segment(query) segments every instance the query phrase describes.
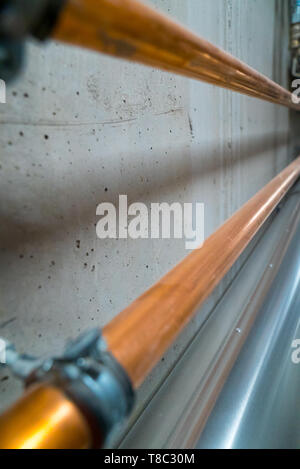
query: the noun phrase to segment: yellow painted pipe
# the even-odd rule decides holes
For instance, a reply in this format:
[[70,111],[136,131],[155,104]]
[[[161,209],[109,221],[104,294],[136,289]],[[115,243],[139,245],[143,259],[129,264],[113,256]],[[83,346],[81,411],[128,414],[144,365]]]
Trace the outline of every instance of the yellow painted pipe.
[[85,449],[91,447],[92,443],[92,433],[87,422],[77,407],[64,395],[62,391],[49,385],[34,385],[29,390],[24,393],[23,397],[0,416],[0,449]]

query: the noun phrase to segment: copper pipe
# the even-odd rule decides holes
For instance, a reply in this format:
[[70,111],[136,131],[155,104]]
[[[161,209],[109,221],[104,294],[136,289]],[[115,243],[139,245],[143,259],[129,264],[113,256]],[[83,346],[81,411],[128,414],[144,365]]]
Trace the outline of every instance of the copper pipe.
[[198,36],[165,15],[144,4],[137,0],[67,0],[52,35],[54,39],[75,45],[84,47],[114,56],[141,63],[197,79],[251,96],[286,106],[298,110],[300,106],[293,103],[292,96],[290,92],[239,60]]
[[37,385],[29,389],[20,400],[0,416],[0,449],[85,449],[90,447],[92,443],[92,438],[90,428],[78,409],[60,390],[48,385]]
[[202,248],[194,251],[149,290],[118,315],[104,328],[103,333],[110,351],[128,373],[134,386],[138,387],[174,341],[185,326],[191,319],[195,311],[200,307],[238,258],[284,196],[300,175],[300,157],[299,157],[262,189],[239,210],[212,235],[206,240]]

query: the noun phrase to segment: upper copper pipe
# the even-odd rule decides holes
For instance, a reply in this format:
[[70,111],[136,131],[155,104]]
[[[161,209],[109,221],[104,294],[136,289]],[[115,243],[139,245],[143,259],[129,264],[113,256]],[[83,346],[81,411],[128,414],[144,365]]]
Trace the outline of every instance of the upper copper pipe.
[[291,93],[254,69],[200,37],[190,31],[165,15],[142,3],[137,0],[67,0],[52,36],[57,40],[99,51],[103,53],[159,68],[197,79],[251,96],[286,106],[293,109],[299,110],[300,106],[293,103]]
[[300,175],[300,157],[299,157],[262,189],[207,239],[201,249],[194,251],[149,290],[118,315],[104,328],[103,333],[110,351],[128,373],[134,386],[138,387],[174,341],[184,327],[191,319],[195,311],[200,307],[238,258],[292,185],[293,185]]

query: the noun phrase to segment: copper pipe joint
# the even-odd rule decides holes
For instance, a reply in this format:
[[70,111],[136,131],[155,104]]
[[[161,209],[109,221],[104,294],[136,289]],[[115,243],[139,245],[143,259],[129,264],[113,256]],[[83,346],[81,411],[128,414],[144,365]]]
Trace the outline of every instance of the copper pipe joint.
[[60,389],[47,385],[36,385],[28,389],[20,400],[3,413],[0,417],[0,449],[86,449],[91,447],[92,443],[92,436],[91,431],[87,422],[75,404],[70,401]]

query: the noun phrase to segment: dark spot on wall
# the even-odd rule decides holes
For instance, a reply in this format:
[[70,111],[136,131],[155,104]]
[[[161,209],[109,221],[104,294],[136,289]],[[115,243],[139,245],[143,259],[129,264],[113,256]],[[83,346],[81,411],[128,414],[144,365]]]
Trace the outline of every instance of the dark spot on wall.
[[191,118],[189,115],[189,122],[190,132],[193,138],[193,127]]

